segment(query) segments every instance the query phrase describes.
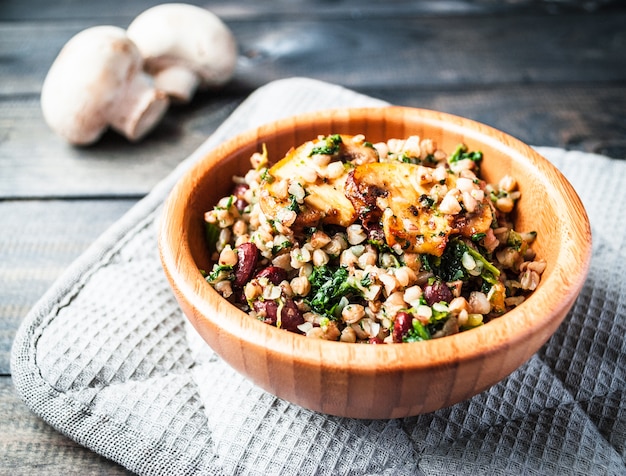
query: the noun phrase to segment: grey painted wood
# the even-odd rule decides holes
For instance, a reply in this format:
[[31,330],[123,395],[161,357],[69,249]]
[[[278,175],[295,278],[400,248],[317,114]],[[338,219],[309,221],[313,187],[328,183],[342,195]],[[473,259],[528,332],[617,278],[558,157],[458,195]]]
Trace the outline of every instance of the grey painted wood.
[[114,476],[132,474],[119,465],[94,453],[59,433],[31,412],[24,404],[16,393],[8,376],[0,376],[0,474],[16,476],[27,475],[106,475]]
[[[7,24],[0,28],[1,63],[6,64],[0,84],[0,120],[3,125],[0,152],[5,158],[0,183],[0,196],[13,197],[143,195],[205,139],[248,93],[271,80],[296,75],[305,75],[351,87],[400,104],[427,107],[465,115],[503,129],[532,144],[578,148],[619,157],[625,156],[623,125],[626,102],[626,57],[623,53],[626,11],[585,14],[575,12],[564,15],[542,15],[538,14],[458,17],[411,17],[396,24],[394,18],[322,21],[240,21],[233,24],[243,52],[236,77],[224,91],[199,95],[191,105],[172,107],[159,127],[141,144],[131,144],[115,133],[108,133],[95,147],[72,148],[49,130],[40,113],[38,92],[46,70],[64,41],[81,27],[63,22]],[[41,34],[48,40],[41,44]]]
[[[405,16],[400,23],[396,17],[335,18],[321,21],[303,17],[254,21],[233,21],[228,23],[239,41],[241,53],[237,79],[249,89],[278,78],[296,75],[305,75],[354,87],[372,86],[425,88],[464,87],[489,84],[551,82],[626,81],[626,59],[623,53],[624,41],[622,32],[626,14],[621,11],[589,14],[575,12],[562,15],[518,14],[459,17]],[[0,30],[0,62],[5,80],[0,85],[0,94],[38,94],[47,71],[64,44],[80,30],[99,23],[96,19],[44,23],[28,22],[5,23]],[[126,27],[131,19],[116,21],[116,25]],[[42,34],[47,40],[41,43]]]
[[91,475],[119,475],[130,474],[123,468],[83,447],[59,433],[34,414],[19,398],[12,386],[9,367],[11,346],[15,333],[27,312],[69,265],[101,234],[134,204],[136,200],[29,200],[25,201],[0,201],[0,221],[2,228],[0,235],[0,474],[23,475],[29,474],[47,475],[72,474]]
[[614,83],[599,85],[592,83],[566,83],[555,87],[544,83],[529,85],[515,84],[456,91],[412,91],[402,88],[393,90],[369,89],[365,91],[393,103],[439,110],[471,118],[502,130],[532,145],[558,147],[601,154],[618,159],[626,159],[626,118],[623,111],[626,106],[626,84]]
[[117,133],[109,132],[93,147],[73,147],[51,131],[41,116],[38,97],[0,99],[0,135],[5,136],[0,142],[0,156],[2,160],[2,172],[0,176],[0,198],[56,197],[143,196],[161,179],[174,169],[176,165],[197,148],[232,111],[240,102],[240,98],[229,96],[221,97],[208,94],[189,105],[173,107],[149,137],[139,143],[131,143]]
[[2,228],[0,235],[0,375],[10,375],[9,365],[11,346],[15,333],[27,312],[71,263],[100,235],[126,212],[137,201],[130,200],[56,200],[0,201],[0,221]]
[[[517,0],[513,2],[495,2],[491,0],[459,0],[446,2],[443,6],[441,0],[396,0],[392,2],[381,2],[377,0],[346,0],[339,2],[321,2],[317,0],[275,0],[268,2],[216,0],[201,1],[197,0],[190,0],[185,3],[206,7],[227,20],[240,19],[248,20],[287,17],[291,16],[323,18],[350,17],[378,17],[416,15],[429,16],[439,16],[489,14],[532,11],[556,13],[570,11],[592,12],[609,9],[619,4],[620,0],[561,0],[557,2],[553,0]],[[59,21],[89,18],[99,18],[103,20],[110,20],[133,17],[145,9],[159,2],[152,0],[137,0],[130,2],[123,0],[113,0],[106,2],[94,0],[69,0],[53,3],[46,0],[31,0],[27,2],[3,2],[0,6],[0,18],[9,21],[37,20],[42,21]]]

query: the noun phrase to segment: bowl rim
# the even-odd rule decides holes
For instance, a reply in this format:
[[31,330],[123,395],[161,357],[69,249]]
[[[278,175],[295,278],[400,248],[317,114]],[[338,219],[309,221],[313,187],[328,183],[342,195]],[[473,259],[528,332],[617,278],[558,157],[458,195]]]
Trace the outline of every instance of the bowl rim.
[[[531,147],[510,135],[482,123],[459,116],[427,109],[401,106],[329,109],[296,115],[274,121],[243,132],[225,141],[204,155],[178,180],[164,204],[158,239],[159,250],[163,266],[176,295],[197,309],[193,316],[188,316],[194,326],[203,325],[195,319],[207,319],[222,333],[229,334],[248,345],[272,354],[279,354],[304,365],[318,365],[328,357],[328,367],[335,368],[337,363],[349,363],[350,371],[362,374],[431,369],[442,366],[455,366],[461,362],[484,360],[486,356],[500,352],[503,347],[522,344],[528,333],[537,333],[542,343],[547,341],[573,304],[586,279],[591,258],[591,231],[588,218],[582,202],[571,185],[556,167]],[[203,279],[188,246],[180,246],[180,239],[168,231],[184,225],[183,216],[175,216],[171,213],[178,205],[188,203],[201,177],[224,158],[237,153],[238,143],[252,141],[260,145],[265,137],[300,123],[331,124],[355,113],[386,118],[418,117],[425,125],[441,127],[468,135],[508,155],[515,161],[529,161],[538,172],[538,178],[557,191],[552,197],[561,205],[577,207],[580,220],[575,231],[566,221],[560,235],[563,242],[550,274],[533,293],[529,299],[503,316],[477,328],[440,339],[400,345],[367,345],[311,339],[264,324],[229,303]],[[537,307],[547,296],[556,304],[549,313],[564,316],[557,322],[552,322],[544,317]],[[587,246],[575,249],[567,239],[571,234],[588,235]],[[575,270],[573,275],[564,276],[564,265]],[[545,174],[563,179],[550,184]],[[185,273],[183,269],[194,269],[198,272]]]

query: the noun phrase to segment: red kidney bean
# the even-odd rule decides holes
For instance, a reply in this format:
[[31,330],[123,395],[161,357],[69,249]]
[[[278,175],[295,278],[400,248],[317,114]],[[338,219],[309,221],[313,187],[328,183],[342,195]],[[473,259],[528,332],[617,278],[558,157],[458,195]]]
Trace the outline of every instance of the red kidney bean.
[[234,270],[235,278],[233,282],[234,286],[238,287],[242,287],[249,281],[252,276],[258,261],[258,249],[254,243],[249,242],[241,244],[237,249],[238,260]]
[[234,289],[233,290],[233,299],[235,303],[241,304],[245,304],[248,302],[247,301],[243,288],[236,288]]
[[241,212],[248,206],[248,202],[245,199],[245,193],[249,187],[247,184],[238,184],[233,188],[232,195],[236,197],[235,204],[236,208]]
[[248,202],[242,199],[238,199],[235,201],[235,205],[239,212],[243,212],[246,208],[248,206]]
[[384,341],[378,337],[371,337],[368,341],[369,344],[384,344]]
[[444,301],[448,303],[453,299],[452,293],[446,284],[441,281],[437,280],[433,284],[427,285],[424,289],[423,295],[429,307],[438,302]]
[[287,279],[287,274],[286,270],[280,267],[276,266],[268,266],[257,273],[256,278],[263,277],[268,279],[272,284],[277,285],[283,281]]
[[242,184],[236,184],[233,188],[232,193],[236,198],[240,199],[244,198],[246,192],[249,188],[250,187],[246,184],[240,183]]
[[271,300],[264,301],[262,300],[258,300],[253,303],[253,307],[255,311],[262,318],[264,323],[272,325],[276,325],[277,319],[277,315],[278,305],[275,301]]
[[[291,299],[287,298],[281,310],[281,328],[292,332],[301,333],[297,326],[305,322],[302,314],[295,302]],[[277,326],[278,304],[276,301],[270,300],[265,301],[260,300],[253,302],[253,308],[262,319],[264,323]]]
[[393,329],[392,333],[393,341],[397,343],[403,343],[403,337],[408,333],[412,326],[412,316],[406,312],[398,312],[395,317]]
[[302,314],[293,300],[288,298],[282,308],[281,315],[281,328],[297,333],[301,333],[297,326],[304,323],[304,319]]

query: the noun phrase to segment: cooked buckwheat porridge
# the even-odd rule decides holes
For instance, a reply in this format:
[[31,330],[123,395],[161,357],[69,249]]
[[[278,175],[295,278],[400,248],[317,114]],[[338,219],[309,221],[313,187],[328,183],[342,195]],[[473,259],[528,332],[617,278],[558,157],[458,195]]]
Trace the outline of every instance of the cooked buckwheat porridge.
[[431,139],[414,136],[372,144],[365,137],[334,134],[316,138],[293,149],[272,167],[265,147],[250,158],[251,168],[244,176],[233,176],[233,190],[205,214],[207,245],[213,254],[214,268],[203,272],[207,281],[225,298],[263,323],[310,337],[342,342],[378,344],[416,342],[450,335],[480,326],[522,303],[538,285],[546,262],[536,259],[531,247],[535,232],[515,230],[510,218],[520,194],[514,177],[502,176],[497,184],[484,183],[479,172],[483,153],[469,150],[461,143],[454,151],[441,151]]

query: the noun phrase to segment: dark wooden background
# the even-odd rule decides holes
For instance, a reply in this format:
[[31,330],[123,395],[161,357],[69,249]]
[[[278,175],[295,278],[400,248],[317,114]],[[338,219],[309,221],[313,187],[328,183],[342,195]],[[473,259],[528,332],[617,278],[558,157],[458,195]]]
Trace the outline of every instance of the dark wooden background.
[[292,0],[190,2],[209,8],[226,22],[238,39],[241,53],[235,78],[219,93],[200,93],[190,105],[172,107],[156,130],[142,143],[132,144],[111,132],[95,145],[87,148],[70,147],[48,129],[40,113],[39,94],[46,72],[64,43],[83,28],[106,23],[126,27],[137,14],[160,1],[0,0],[0,474],[125,474],[125,470],[62,436],[29,411],[12,388],[9,360],[12,341],[19,324],[30,308],[73,259],[200,144],[255,88],[279,78],[306,76],[333,82],[397,104],[436,109],[462,115],[497,127],[531,144],[581,150],[626,160],[626,6],[614,1],[530,1],[460,0],[456,1]]

